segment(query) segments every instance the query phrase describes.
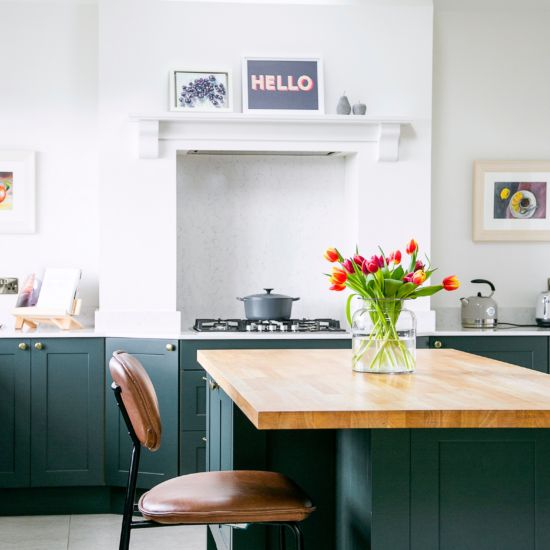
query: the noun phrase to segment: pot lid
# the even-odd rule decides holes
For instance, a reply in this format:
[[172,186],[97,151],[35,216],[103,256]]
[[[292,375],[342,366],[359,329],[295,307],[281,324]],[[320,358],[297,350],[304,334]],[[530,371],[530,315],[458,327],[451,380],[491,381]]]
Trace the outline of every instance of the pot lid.
[[271,294],[271,293],[273,289],[271,288],[265,288],[266,293],[262,294],[257,294],[246,296],[244,298],[245,300],[250,299],[260,299],[264,300],[269,299],[293,299],[292,297],[284,295],[278,294]]

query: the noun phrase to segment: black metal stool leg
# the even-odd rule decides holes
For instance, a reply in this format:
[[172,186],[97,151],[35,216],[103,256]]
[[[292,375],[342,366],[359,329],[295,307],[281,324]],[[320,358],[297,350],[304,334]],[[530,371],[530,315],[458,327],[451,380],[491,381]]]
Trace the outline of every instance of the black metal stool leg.
[[279,528],[279,546],[280,550],[286,550],[285,533],[285,525],[280,525]]
[[296,522],[292,522],[288,524],[293,530],[295,535],[296,543],[296,550],[304,550],[303,536],[302,532],[299,526]]

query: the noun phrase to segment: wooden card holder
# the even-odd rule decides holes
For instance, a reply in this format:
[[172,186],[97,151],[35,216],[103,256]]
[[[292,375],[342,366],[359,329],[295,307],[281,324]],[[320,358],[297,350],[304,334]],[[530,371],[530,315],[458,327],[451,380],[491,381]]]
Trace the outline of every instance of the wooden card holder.
[[16,318],[15,329],[22,329],[25,324],[31,328],[37,328],[37,323],[54,325],[64,330],[68,330],[72,328],[85,328],[82,324],[73,317],[80,314],[83,300],[79,299],[74,301],[71,313],[61,309],[29,307],[13,308],[12,313]]

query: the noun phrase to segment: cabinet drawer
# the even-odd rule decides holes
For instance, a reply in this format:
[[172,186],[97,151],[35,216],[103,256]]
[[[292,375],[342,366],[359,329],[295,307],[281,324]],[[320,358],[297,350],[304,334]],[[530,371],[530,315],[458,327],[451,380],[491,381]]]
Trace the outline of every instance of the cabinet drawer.
[[199,371],[180,371],[180,429],[183,431],[206,431],[206,374],[204,370]]
[[538,337],[508,336],[474,336],[468,337],[464,336],[450,337],[430,337],[430,348],[445,349],[454,349],[527,368],[548,373],[548,338],[542,336]]
[[206,431],[192,432],[194,431],[180,432],[180,475],[192,474],[206,471]]

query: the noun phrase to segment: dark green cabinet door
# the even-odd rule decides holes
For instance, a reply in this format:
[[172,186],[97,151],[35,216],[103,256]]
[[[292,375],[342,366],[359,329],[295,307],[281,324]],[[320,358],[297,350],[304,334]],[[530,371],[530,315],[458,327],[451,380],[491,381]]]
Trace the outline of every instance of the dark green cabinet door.
[[520,336],[459,336],[455,337],[443,336],[441,337],[430,337],[430,348],[454,349],[528,368],[542,372],[548,373],[548,338],[543,336],[526,337]]
[[[57,486],[83,486],[102,485],[104,481],[104,340],[95,338],[49,338],[42,340],[32,340],[31,351],[32,392],[31,437],[31,487]],[[37,350],[37,343],[43,346]]]
[[[30,402],[31,380],[30,366],[31,362],[30,339],[0,339],[0,487],[5,488],[30,487],[30,418],[31,406]],[[26,349],[20,349],[19,344],[24,344]]]
[[550,442],[547,429],[433,429],[411,431],[410,530],[411,541],[410,550],[530,550],[550,548],[550,470],[549,466]]
[[127,429],[116,405],[115,398],[111,389],[112,379],[108,365],[114,351],[123,350],[136,357],[146,370],[154,386],[158,400],[162,426],[162,435],[160,448],[152,453],[144,447],[141,452],[137,487],[147,489],[178,475],[178,422],[179,408],[178,404],[179,378],[178,340],[136,339],[128,339],[108,338],[106,344],[106,484],[113,486],[126,486],[131,455],[132,444]]
[[206,471],[206,431],[200,431],[198,432],[190,431],[188,432],[181,432],[180,437],[180,475],[186,475]]

